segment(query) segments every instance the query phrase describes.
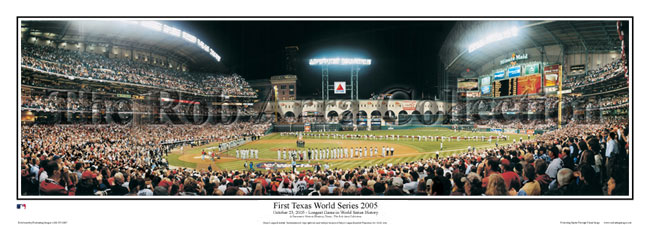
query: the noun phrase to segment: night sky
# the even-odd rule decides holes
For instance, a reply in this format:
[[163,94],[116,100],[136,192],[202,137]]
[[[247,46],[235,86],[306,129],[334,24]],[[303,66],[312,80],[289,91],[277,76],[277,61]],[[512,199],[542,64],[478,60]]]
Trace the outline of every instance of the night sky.
[[[417,97],[432,97],[437,91],[439,64],[438,51],[454,23],[450,22],[419,21],[286,21],[190,21],[173,22],[169,21],[164,23],[172,24],[197,36],[222,56],[223,72],[240,74],[248,80],[259,79],[266,79],[271,76],[285,74],[284,46],[300,46],[297,69],[299,98],[321,98],[315,95],[320,88],[320,67],[309,67],[308,58],[334,56],[344,56],[368,58],[372,59],[372,65],[361,68],[359,75],[359,98],[369,98],[371,93],[379,93],[393,87],[400,87],[414,90]],[[349,81],[349,68],[334,69],[330,66],[330,83],[334,81]]]

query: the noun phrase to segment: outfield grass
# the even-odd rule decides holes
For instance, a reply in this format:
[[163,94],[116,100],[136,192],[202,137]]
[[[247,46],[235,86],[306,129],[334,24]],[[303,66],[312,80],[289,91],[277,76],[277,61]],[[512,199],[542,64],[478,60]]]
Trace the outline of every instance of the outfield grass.
[[[344,140],[376,142],[378,147],[383,143],[389,143],[398,144],[410,147],[418,151],[417,153],[406,156],[399,156],[379,158],[364,158],[356,160],[327,160],[311,161],[311,164],[319,163],[324,164],[329,164],[331,168],[347,168],[401,163],[406,162],[435,157],[435,153],[439,150],[441,158],[452,154],[466,151],[468,146],[470,146],[480,149],[495,146],[495,142],[466,140],[456,141],[445,140],[443,151],[440,151],[440,141],[420,141],[402,138],[399,140],[386,140],[344,139]],[[269,149],[296,149],[301,150],[311,148],[318,148],[316,149],[340,147],[343,145],[335,143],[310,143],[310,140],[320,139],[327,140],[327,137],[320,138],[305,136],[306,144],[305,148],[297,148],[295,142],[296,136],[281,136],[278,132],[264,137],[259,141],[251,142],[228,151],[224,154],[235,157],[235,150],[240,149],[255,149],[259,150],[259,156],[260,160],[251,160],[253,163],[277,161],[277,152]],[[383,135],[399,135],[446,136],[444,137],[457,136],[496,136],[496,133],[462,131],[454,132],[453,130],[442,128],[416,128],[418,129],[399,130],[357,131],[323,132],[325,133],[340,134]],[[244,160],[237,160],[211,164],[221,169],[231,170],[235,169],[239,170],[243,169]],[[185,167],[195,167],[197,163],[185,162],[178,159],[178,153],[173,153],[168,158],[170,165]],[[507,144],[520,138],[527,140],[527,134],[505,134],[510,137],[508,141],[499,141],[499,144]],[[185,154],[192,153],[198,153],[203,149],[219,144],[214,144],[196,147],[185,151]],[[332,138],[328,140],[342,140]],[[308,163],[301,161],[297,163]]]
[[170,165],[174,165],[172,166],[191,168],[196,168],[196,163],[179,160],[179,158],[181,155],[182,154],[172,153],[174,154],[169,154],[166,159],[169,164]]

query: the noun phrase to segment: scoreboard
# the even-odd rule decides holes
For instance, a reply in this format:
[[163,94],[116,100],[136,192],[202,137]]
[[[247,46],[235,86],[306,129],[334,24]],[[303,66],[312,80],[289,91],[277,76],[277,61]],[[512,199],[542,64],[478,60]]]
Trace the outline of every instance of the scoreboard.
[[493,85],[494,88],[492,89],[493,93],[493,97],[511,96],[517,94],[517,79],[515,78],[516,79],[499,80],[494,82]]

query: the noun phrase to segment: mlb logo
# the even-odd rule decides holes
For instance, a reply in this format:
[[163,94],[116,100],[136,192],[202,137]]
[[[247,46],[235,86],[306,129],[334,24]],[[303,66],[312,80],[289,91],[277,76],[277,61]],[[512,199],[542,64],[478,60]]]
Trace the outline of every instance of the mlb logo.
[[337,94],[345,94],[346,92],[346,82],[334,82],[334,93]]
[[25,209],[26,209],[26,204],[17,204],[17,209],[22,209],[20,208]]

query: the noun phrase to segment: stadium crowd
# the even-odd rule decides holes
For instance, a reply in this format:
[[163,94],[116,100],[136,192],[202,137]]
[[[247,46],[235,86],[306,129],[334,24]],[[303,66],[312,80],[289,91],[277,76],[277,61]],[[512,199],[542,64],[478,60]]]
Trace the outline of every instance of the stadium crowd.
[[517,120],[495,119],[489,119],[472,121],[476,124],[481,124],[482,126],[486,126],[492,128],[502,128],[525,129],[531,129],[542,130],[554,128],[557,126],[557,120],[549,118],[547,119],[536,119],[524,121]]
[[[164,158],[174,146],[216,142],[228,142],[246,137],[260,137],[269,128],[270,124],[258,124],[241,122],[236,124],[203,126],[197,125],[144,125],[140,126],[114,125],[23,125],[21,136],[21,152],[23,183],[22,193],[29,195],[39,194],[44,195],[65,193],[72,194],[77,190],[81,190],[77,195],[92,195],[98,191],[106,190],[99,188],[88,189],[88,185],[94,184],[105,188],[107,183],[102,186],[102,177],[108,179],[113,177],[111,171],[118,170],[153,170],[169,168]],[[91,172],[94,179],[91,183],[85,182],[84,177]],[[52,170],[53,166],[57,168],[56,172]]]
[[[473,150],[445,157],[424,159],[412,162],[345,169],[331,168],[327,165],[315,164],[313,168],[301,171],[263,170],[200,170],[166,167],[158,160],[162,153],[150,144],[161,140],[182,138],[163,132],[149,130],[126,132],[121,127],[87,128],[74,126],[70,128],[52,127],[24,130],[22,162],[23,194],[55,195],[179,196],[232,195],[263,195],[360,196],[402,195],[425,196],[462,196],[477,195],[492,196],[525,195],[529,196],[548,195],[588,195],[592,196],[611,195],[628,195],[628,188],[629,132],[626,121],[619,120],[589,125],[572,124],[566,128],[545,133],[534,140],[521,141],[492,148]],[[201,136],[201,131],[184,128],[182,133],[191,136]],[[96,131],[87,129],[102,129],[104,135],[109,128],[117,136],[103,137]],[[125,148],[124,143],[134,143],[136,148]],[[37,180],[36,189],[29,183]]]
[[23,44],[21,49],[22,53],[21,64],[26,67],[62,75],[84,78],[90,78],[95,80],[114,81],[142,85],[159,88],[185,91],[197,94],[210,95],[257,96],[243,77],[236,74],[228,75],[220,75],[185,72],[126,59],[112,58],[96,54],[67,50],[46,46]]
[[[537,113],[556,109],[558,104],[558,98],[553,96],[547,96],[543,98],[537,98],[515,97],[506,99],[490,100],[475,100],[464,102],[459,102],[450,108],[450,114],[464,114],[469,113],[473,114],[482,113],[497,113],[520,112],[533,112]],[[567,105],[570,104],[574,104],[578,98],[566,95],[563,98],[563,104]],[[578,106],[579,109],[582,106]]]
[[[221,150],[239,145],[245,137],[260,138],[271,125],[242,122],[226,125],[23,125],[21,132],[21,194],[26,195],[67,195],[88,196],[103,195],[126,196],[189,196],[228,195],[376,196],[387,195],[441,196],[590,195],[628,195],[629,130],[627,120],[609,120],[592,124],[579,124],[572,121],[563,128],[544,133],[532,140],[519,140],[489,148],[474,149],[444,157],[422,159],[410,162],[341,169],[318,163],[304,170],[263,170],[253,170],[252,162],[243,170],[229,170],[195,169],[170,167],[164,158],[174,147],[187,145],[221,142]],[[185,72],[130,60],[48,47],[25,44],[21,47],[23,67],[69,76],[96,80],[115,81],[158,88],[178,90],[204,95],[256,96],[244,78],[236,74],[226,76]],[[480,112],[536,112],[551,111],[557,107],[557,98],[547,97],[540,100],[520,97],[456,104],[451,110],[451,114],[472,114]],[[71,110],[78,111],[101,110],[113,105],[117,111],[153,111],[151,106],[131,110],[126,104],[114,104],[117,99],[107,99],[95,109],[92,102],[82,99],[67,99],[56,95],[47,97],[36,94],[23,96],[21,108],[43,111]],[[566,87],[581,87],[593,82],[604,81],[620,75],[621,61],[617,60],[600,69],[566,79]],[[526,123],[504,119],[471,121],[491,128],[554,129],[557,123],[556,119],[538,119]],[[622,95],[595,99],[588,103],[565,95],[565,102],[574,103],[581,109],[605,109],[628,106],[628,95]],[[256,148],[235,153],[239,159],[257,158]],[[323,117],[299,117],[308,123],[327,119]],[[293,123],[299,120],[295,117],[283,117],[284,122]],[[237,109],[241,113],[254,114],[252,108]],[[188,114],[193,112],[189,104],[180,110]],[[328,122],[338,122],[340,117],[327,117]],[[390,96],[378,95],[372,99],[384,99]],[[371,154],[379,154],[376,148]]]
[[175,104],[167,104],[160,101],[152,100],[153,101],[146,100],[124,99],[114,97],[97,95],[87,95],[84,97],[68,97],[64,94],[56,94],[48,95],[41,93],[33,93],[31,94],[23,94],[21,97],[22,101],[21,110],[53,112],[98,112],[102,111],[115,112],[126,112],[124,113],[137,112],[154,113],[156,107],[163,112],[171,114],[200,115],[206,115],[211,112],[214,114],[243,115],[256,115],[257,112],[252,107],[246,106],[214,106],[206,104],[198,105],[181,103]]
[[574,88],[589,85],[595,83],[604,81],[618,76],[623,74],[623,61],[619,58],[595,70],[590,70],[585,74],[581,75],[569,76],[563,80],[563,85],[567,88]]
[[618,96],[611,96],[600,98],[596,100],[592,103],[589,103],[586,107],[587,110],[603,110],[616,108],[627,107],[629,102],[629,99],[627,93],[626,94]]

